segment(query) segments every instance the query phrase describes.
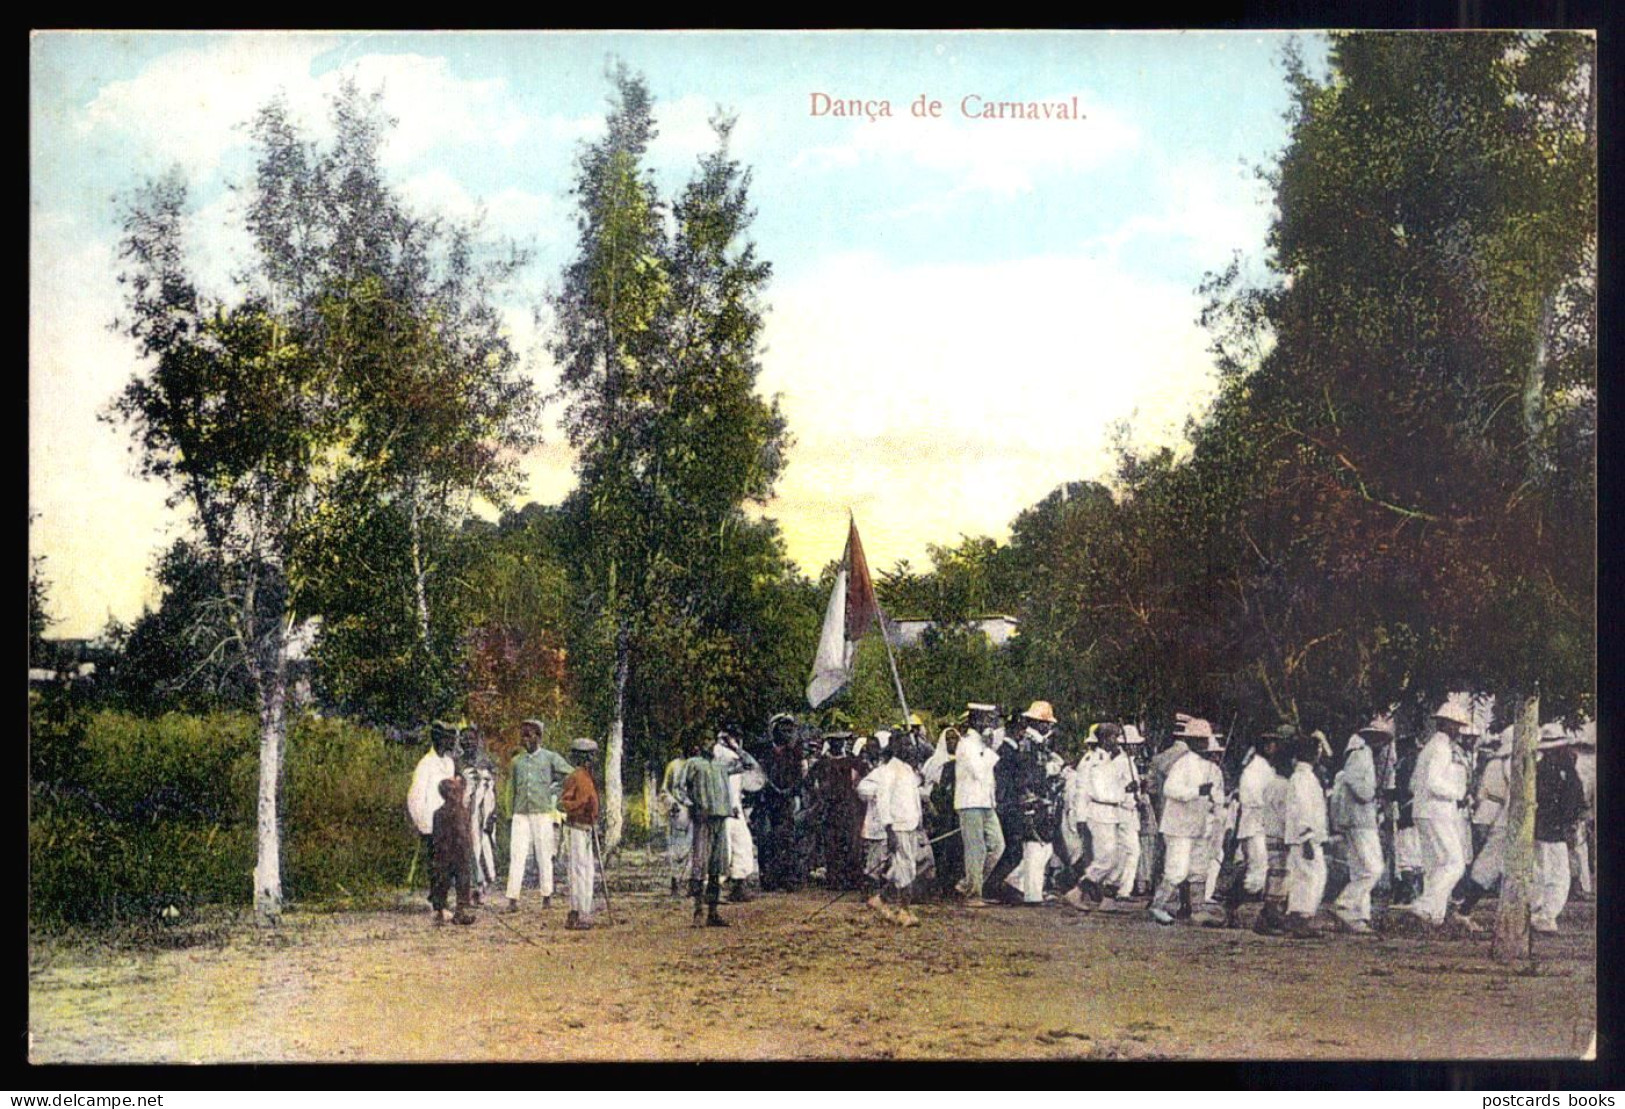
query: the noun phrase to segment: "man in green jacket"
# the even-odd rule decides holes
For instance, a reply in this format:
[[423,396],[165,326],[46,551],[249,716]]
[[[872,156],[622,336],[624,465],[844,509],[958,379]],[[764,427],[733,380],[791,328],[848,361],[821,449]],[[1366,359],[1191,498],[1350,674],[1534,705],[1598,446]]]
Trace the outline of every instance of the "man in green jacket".
[[[694,924],[725,928],[729,923],[721,918],[718,909],[722,876],[728,864],[726,822],[732,811],[727,777],[729,773],[742,773],[743,765],[737,761],[726,767],[716,757],[716,748],[701,741],[696,742],[692,756],[684,766],[681,777],[681,787],[688,800],[692,826],[692,846],[689,891],[694,903]],[[702,912],[702,894],[709,911]]]
[[521,724],[521,739],[524,749],[515,755],[511,763],[513,801],[506,912],[516,911],[529,855],[535,853],[544,908],[550,907],[554,885],[553,870],[556,831],[553,816],[561,783],[572,771],[570,764],[557,753],[540,745],[544,727],[540,720],[528,719]]

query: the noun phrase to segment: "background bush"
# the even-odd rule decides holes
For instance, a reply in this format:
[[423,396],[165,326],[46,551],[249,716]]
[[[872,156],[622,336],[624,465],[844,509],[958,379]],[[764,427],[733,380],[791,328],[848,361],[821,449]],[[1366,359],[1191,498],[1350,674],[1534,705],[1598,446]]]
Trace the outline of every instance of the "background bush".
[[[151,719],[63,704],[48,696],[31,699],[30,920],[37,924],[90,923],[151,919],[171,903],[184,912],[202,903],[245,904],[250,900],[254,859],[258,751],[255,719],[245,713],[168,714]],[[417,843],[403,804],[419,750],[386,742],[379,733],[342,720],[306,718],[294,726],[287,745],[282,799],[284,890],[291,901],[373,893],[404,884]]]

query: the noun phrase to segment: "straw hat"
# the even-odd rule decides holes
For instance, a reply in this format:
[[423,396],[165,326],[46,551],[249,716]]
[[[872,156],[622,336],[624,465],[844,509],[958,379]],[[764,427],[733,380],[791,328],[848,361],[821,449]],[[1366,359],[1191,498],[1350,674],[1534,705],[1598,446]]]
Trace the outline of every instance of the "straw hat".
[[598,746],[596,742],[589,738],[577,738],[572,741],[570,750],[574,752],[590,754],[594,753],[598,750]]
[[1041,722],[1056,723],[1056,718],[1051,704],[1047,701],[1035,700],[1023,714],[1026,718]]
[[545,726],[541,720],[534,718],[527,718],[521,722],[520,728],[532,728],[539,734],[545,734]]
[[1146,741],[1136,725],[1130,724],[1123,725],[1123,736],[1120,742],[1126,745],[1143,745]]
[[1175,713],[1175,727],[1172,735],[1177,738],[1212,739],[1215,734],[1210,723],[1205,719],[1181,713]]

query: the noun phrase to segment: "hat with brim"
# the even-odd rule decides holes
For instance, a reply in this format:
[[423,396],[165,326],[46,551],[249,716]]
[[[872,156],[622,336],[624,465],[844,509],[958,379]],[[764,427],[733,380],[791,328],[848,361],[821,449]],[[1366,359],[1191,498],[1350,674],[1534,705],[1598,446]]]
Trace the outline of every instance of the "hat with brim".
[[1055,724],[1056,720],[1053,708],[1049,702],[1036,699],[1023,714],[1027,719]]
[[1560,724],[1554,723],[1548,723],[1541,725],[1537,750],[1550,750],[1574,745],[1576,737]]
[[1432,713],[1434,719],[1452,722],[1468,729],[1473,726],[1472,715],[1464,695],[1452,694]]
[[1384,713],[1373,717],[1368,723],[1359,729],[1357,734],[1369,738],[1373,736],[1384,736],[1391,740],[1395,735],[1395,728],[1393,717],[1389,714]]
[[967,712],[996,713],[998,712],[997,706],[992,704],[971,702],[973,703],[967,703]]
[[587,738],[576,738],[571,742],[570,750],[574,753],[578,753],[589,754],[594,753],[599,749],[597,744],[594,740]]
[[1298,738],[1299,732],[1295,725],[1286,721],[1282,721],[1273,728],[1259,734],[1259,739],[1279,741],[1290,741]]
[[541,720],[533,718],[527,718],[521,722],[521,728],[532,728],[539,733],[545,733],[545,726]]
[[1144,737],[1136,725],[1131,724],[1123,725],[1123,734],[1121,742],[1126,745],[1143,745],[1145,741]]
[[1205,745],[1202,749],[1203,753],[1207,753],[1211,754],[1224,752],[1226,748],[1222,741],[1223,737],[1219,733],[1214,733],[1206,738]]
[[1175,726],[1172,734],[1175,738],[1208,739],[1215,737],[1211,724],[1207,720],[1178,712],[1175,717]]

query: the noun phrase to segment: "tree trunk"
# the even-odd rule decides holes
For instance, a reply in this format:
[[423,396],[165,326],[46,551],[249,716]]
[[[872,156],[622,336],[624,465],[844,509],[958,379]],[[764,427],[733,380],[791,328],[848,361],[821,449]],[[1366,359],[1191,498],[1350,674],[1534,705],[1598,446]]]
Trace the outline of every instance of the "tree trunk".
[[430,630],[429,610],[426,598],[425,576],[421,547],[421,516],[416,491],[411,494],[410,530],[411,534],[411,553],[414,578],[415,599],[420,642],[426,652],[429,648]]
[[1535,766],[1539,729],[1539,699],[1537,694],[1523,699],[1519,705],[1510,760],[1504,871],[1492,946],[1492,956],[1503,963],[1524,963],[1530,958],[1530,898],[1535,882],[1534,820],[1535,816]]
[[626,698],[630,672],[630,639],[628,630],[623,623],[617,630],[614,682],[614,710],[606,747],[604,770],[605,792],[604,802],[605,832],[604,852],[606,856],[617,848],[622,837],[624,825],[624,795],[622,769],[624,746]]
[[260,690],[260,768],[257,813],[257,855],[254,873],[254,908],[256,921],[265,926],[278,922],[282,906],[278,793],[286,730],[287,633],[280,620],[272,633],[276,640],[270,645],[272,657],[262,669]]

